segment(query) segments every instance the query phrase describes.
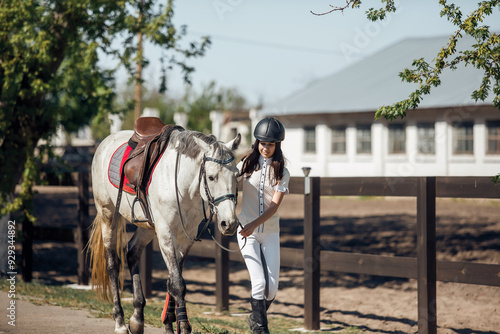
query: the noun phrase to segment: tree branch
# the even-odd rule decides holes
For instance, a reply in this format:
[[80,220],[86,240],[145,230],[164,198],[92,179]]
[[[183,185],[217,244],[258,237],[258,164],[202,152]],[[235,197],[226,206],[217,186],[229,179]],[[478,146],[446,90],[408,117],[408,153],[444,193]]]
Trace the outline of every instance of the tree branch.
[[357,7],[359,6],[360,2],[360,0],[346,0],[346,5],[342,7],[338,6],[328,5],[334,9],[321,13],[316,13],[312,11],[310,11],[313,15],[320,16],[329,14],[335,11],[340,11],[343,13],[345,9],[346,9],[352,5],[352,8]]
[[[488,26],[478,26],[487,16],[491,15],[500,4],[500,0],[490,0],[480,2],[477,8],[465,17],[458,6],[445,0],[439,0],[439,4],[443,6],[440,15],[455,25],[457,29],[450,37],[448,42],[439,50],[434,59],[432,65],[423,59],[413,60],[412,69],[405,68],[398,76],[405,82],[418,84],[418,88],[411,93],[408,98],[388,106],[383,106],[377,110],[375,114],[377,119],[383,117],[389,120],[405,117],[408,110],[412,110],[418,107],[425,95],[430,94],[433,87],[441,86],[441,76],[444,69],[456,70],[458,64],[471,65],[478,69],[483,70],[484,74],[482,84],[472,92],[472,99],[485,101],[491,91],[494,95],[493,105],[500,109],[500,99],[499,95],[500,89],[500,64],[498,64],[500,39],[498,35],[490,31]],[[370,8],[366,13],[367,18],[372,21],[383,20],[389,12],[396,12],[395,0],[380,0],[385,6],[377,10]],[[478,42],[465,51],[457,51],[457,43],[465,34],[474,38]],[[337,11],[343,11],[349,7],[360,7],[362,0],[346,0],[346,5],[342,7],[330,5],[333,9],[327,12],[317,14],[312,12],[315,15],[325,15]],[[491,87],[493,81],[495,86]]]

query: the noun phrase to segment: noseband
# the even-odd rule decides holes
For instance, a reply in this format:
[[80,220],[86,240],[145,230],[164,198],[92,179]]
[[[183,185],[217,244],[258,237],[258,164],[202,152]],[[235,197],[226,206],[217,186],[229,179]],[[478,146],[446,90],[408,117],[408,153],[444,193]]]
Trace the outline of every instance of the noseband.
[[202,197],[202,203],[204,218],[200,224],[198,230],[198,234],[194,239],[189,236],[185,227],[181,212],[179,198],[179,194],[177,184],[178,169],[180,158],[180,152],[177,152],[175,175],[175,187],[179,216],[180,216],[181,224],[186,235],[191,241],[201,241],[201,235],[208,229],[212,238],[217,245],[227,251],[234,252],[218,243],[210,230],[209,225],[212,221],[213,217],[217,212],[216,205],[226,200],[232,200],[236,206],[237,198],[237,194],[230,193],[214,198],[210,191],[208,184],[205,165],[207,161],[217,163],[221,165],[225,165],[231,163],[234,159],[234,157],[224,160],[215,159],[204,155],[202,164],[201,164],[199,176],[199,183],[203,177],[205,192],[210,208],[210,216],[207,218],[205,207],[205,203]]

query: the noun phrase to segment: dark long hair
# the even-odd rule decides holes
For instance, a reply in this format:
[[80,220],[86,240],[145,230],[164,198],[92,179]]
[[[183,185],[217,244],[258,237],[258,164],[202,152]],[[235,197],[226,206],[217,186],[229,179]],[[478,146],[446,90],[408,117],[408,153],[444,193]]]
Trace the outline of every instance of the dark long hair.
[[[259,161],[260,154],[259,149],[259,140],[256,140],[252,146],[250,151],[242,158],[243,164],[241,171],[239,175],[251,175],[252,173],[260,168]],[[275,186],[283,177],[285,165],[285,161],[281,147],[281,142],[275,142],[275,151],[273,156],[271,166],[274,174]]]

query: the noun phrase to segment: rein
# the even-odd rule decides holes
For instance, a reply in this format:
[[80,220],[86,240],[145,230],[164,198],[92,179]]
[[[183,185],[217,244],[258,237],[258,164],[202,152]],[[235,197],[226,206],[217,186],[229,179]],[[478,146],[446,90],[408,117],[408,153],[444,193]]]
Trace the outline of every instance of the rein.
[[[246,236],[245,238],[245,242],[242,248],[238,250],[231,250],[218,243],[208,225],[212,222],[213,217],[217,210],[216,205],[225,200],[231,200],[236,203],[237,199],[236,194],[227,194],[219,196],[215,198],[212,195],[209,188],[205,168],[205,163],[208,161],[217,163],[223,165],[227,164],[233,161],[234,157],[225,160],[221,160],[204,156],[202,165],[201,165],[199,177],[199,182],[203,177],[205,191],[210,209],[210,216],[207,218],[205,206],[205,202],[202,197],[202,203],[204,219],[199,223],[198,234],[194,239],[190,237],[186,230],[180,206],[178,184],[178,170],[180,162],[180,152],[177,152],[175,172],[175,188],[178,211],[182,227],[186,236],[192,241],[201,241],[202,234],[208,229],[210,235],[215,243],[221,248],[229,252],[239,252],[246,244]],[[239,223],[240,227],[241,223]]]

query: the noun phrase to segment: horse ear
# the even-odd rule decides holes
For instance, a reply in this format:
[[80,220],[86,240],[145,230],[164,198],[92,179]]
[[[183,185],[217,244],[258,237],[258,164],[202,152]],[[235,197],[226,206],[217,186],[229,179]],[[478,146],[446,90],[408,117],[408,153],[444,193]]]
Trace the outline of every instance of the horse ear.
[[224,145],[233,151],[237,149],[239,146],[241,142],[241,135],[238,133],[236,137],[232,140]]

